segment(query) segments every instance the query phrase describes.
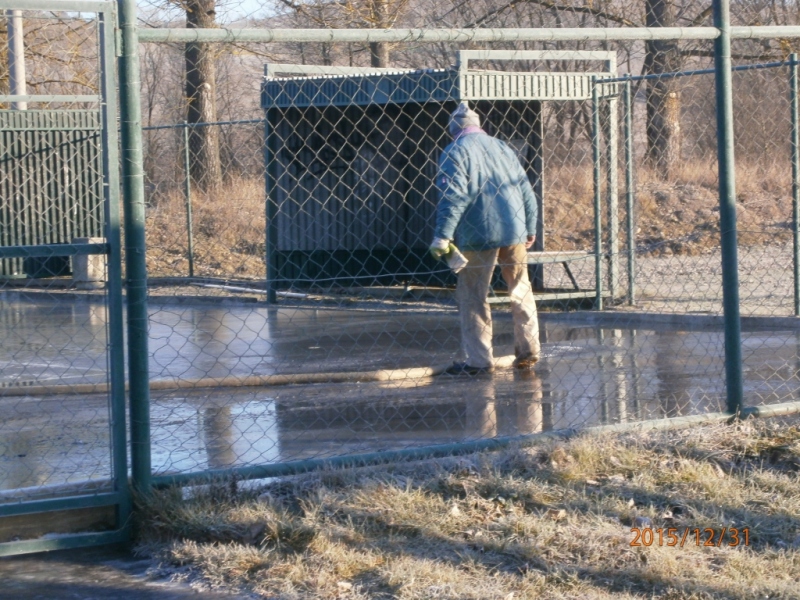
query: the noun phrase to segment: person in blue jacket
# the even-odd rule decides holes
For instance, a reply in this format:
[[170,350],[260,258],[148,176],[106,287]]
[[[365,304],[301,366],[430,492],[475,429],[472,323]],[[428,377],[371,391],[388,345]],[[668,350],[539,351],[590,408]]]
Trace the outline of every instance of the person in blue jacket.
[[429,251],[438,260],[449,253],[452,240],[468,261],[467,266],[459,272],[456,293],[460,318],[463,362],[457,362],[446,371],[451,374],[464,373],[473,374],[492,370],[494,362],[492,347],[492,319],[487,297],[494,267],[498,262],[508,288],[514,324],[515,368],[530,369],[540,358],[539,326],[534,296],[528,275],[527,252],[535,240],[538,209],[535,194],[515,151],[504,142],[486,134],[480,126],[479,115],[462,102],[450,116],[449,130],[454,139],[444,150],[440,158],[436,183],[439,193],[434,238]]

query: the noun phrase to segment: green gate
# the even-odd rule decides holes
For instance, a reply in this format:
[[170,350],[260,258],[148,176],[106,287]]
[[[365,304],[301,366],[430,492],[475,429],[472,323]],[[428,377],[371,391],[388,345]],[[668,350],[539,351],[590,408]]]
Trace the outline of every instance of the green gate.
[[[128,537],[131,497],[128,482],[125,415],[125,389],[120,232],[119,152],[116,82],[116,19],[114,2],[43,0],[0,0],[0,19],[18,19],[15,32],[23,41],[14,57],[9,43],[9,71],[22,65],[22,80],[0,89],[0,415],[0,556],[123,541]],[[32,94],[25,91],[24,58],[33,63],[28,75]]]

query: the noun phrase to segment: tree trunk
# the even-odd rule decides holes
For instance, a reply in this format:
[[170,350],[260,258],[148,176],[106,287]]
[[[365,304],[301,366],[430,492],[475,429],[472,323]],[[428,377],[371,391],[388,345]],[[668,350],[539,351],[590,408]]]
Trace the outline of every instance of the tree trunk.
[[385,68],[389,66],[389,47],[388,43],[382,42],[372,42],[369,44],[370,50],[371,66],[378,68]]
[[[200,123],[216,122],[216,75],[214,56],[212,45],[204,43],[187,43],[185,47],[187,120],[190,125]],[[189,167],[192,180],[201,189],[208,190],[220,185],[222,180],[219,146],[219,130],[215,125],[204,127],[190,127],[189,132],[190,163]],[[186,28],[213,28],[215,24],[215,0],[188,0],[186,4]]]
[[[389,21],[387,0],[371,0],[371,8],[373,27],[379,29],[383,29],[391,27],[391,23]],[[389,65],[389,44],[384,42],[371,42],[369,45],[370,52],[371,66],[378,68],[387,68]]]
[[[646,92],[647,120],[647,159],[663,179],[669,178],[676,163],[680,159],[681,143],[680,118],[681,104],[680,93],[674,79],[656,79],[648,81]],[[646,43],[645,67],[648,74],[668,73],[680,70],[681,60],[677,42],[673,40],[653,40]],[[672,0],[646,0],[646,23],[648,27],[668,27],[676,25]]]

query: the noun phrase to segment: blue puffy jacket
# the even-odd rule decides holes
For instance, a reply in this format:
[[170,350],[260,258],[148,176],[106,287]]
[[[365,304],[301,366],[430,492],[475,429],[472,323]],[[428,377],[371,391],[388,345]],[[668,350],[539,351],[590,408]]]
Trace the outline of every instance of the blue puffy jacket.
[[437,208],[435,237],[454,240],[461,250],[479,251],[524,243],[528,235],[535,235],[538,212],[535,194],[514,150],[505,143],[482,132],[463,134],[444,149],[439,161],[439,171],[436,181],[440,197]]

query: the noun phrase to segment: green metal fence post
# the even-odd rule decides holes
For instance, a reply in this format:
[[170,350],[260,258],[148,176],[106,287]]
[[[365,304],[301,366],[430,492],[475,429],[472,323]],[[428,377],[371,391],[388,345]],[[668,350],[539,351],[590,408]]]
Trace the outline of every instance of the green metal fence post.
[[191,188],[190,161],[189,140],[189,124],[184,119],[183,124],[184,160],[184,168],[185,198],[187,226],[187,236],[189,271],[189,277],[194,277],[194,266],[193,233],[192,203]]
[[625,113],[624,120],[626,179],[626,223],[628,243],[627,269],[628,289],[628,305],[634,305],[636,292],[635,283],[635,229],[634,206],[635,202],[634,177],[633,118],[633,107],[632,84],[628,73],[624,94],[624,109]]
[[143,492],[149,491],[151,481],[150,414],[149,399],[147,281],[145,246],[145,215],[142,136],[141,121],[139,61],[136,22],[136,0],[119,0],[120,27],[122,32],[122,51],[120,61],[120,89],[125,238],[127,285],[128,352],[132,478],[134,487]]
[[595,266],[596,294],[595,307],[598,311],[603,309],[602,250],[602,222],[601,171],[601,132],[599,98],[599,88],[597,78],[592,79],[592,128],[591,133],[592,141],[593,163],[594,205],[595,229]]
[[266,230],[265,234],[266,268],[266,282],[267,304],[275,304],[277,300],[277,281],[278,277],[277,260],[277,216],[278,208],[275,193],[276,183],[275,166],[273,158],[275,151],[270,129],[268,112],[264,124],[264,150],[266,197]]
[[118,516],[120,528],[129,531],[129,522],[132,509],[132,499],[128,481],[125,381],[124,331],[121,254],[119,156],[119,147],[117,121],[118,116],[116,90],[116,24],[113,12],[100,13],[101,23],[100,33],[102,80],[101,94],[102,98],[102,151],[103,169],[106,179],[104,186],[105,218],[105,233],[109,250],[107,261],[107,283],[109,358],[109,383],[112,448],[112,465],[115,489],[119,494]]
[[793,225],[793,263],[794,285],[794,314],[800,317],[800,112],[799,108],[800,102],[800,93],[798,81],[798,55],[794,52],[790,57],[790,100],[791,122],[791,151],[792,173],[792,203]]
[[713,0],[714,25],[719,29],[720,35],[715,41],[714,51],[715,57],[716,106],[717,120],[720,217],[722,266],[723,304],[725,327],[725,356],[727,407],[729,412],[735,414],[740,413],[743,405],[743,386],[738,265],[734,146],[730,22],[730,11],[729,0]]
[[602,89],[604,99],[602,106],[605,124],[606,183],[608,244],[608,288],[612,303],[616,300],[619,294],[619,201],[618,166],[618,135],[619,131],[618,114],[618,99],[612,96],[608,97],[604,85]]

